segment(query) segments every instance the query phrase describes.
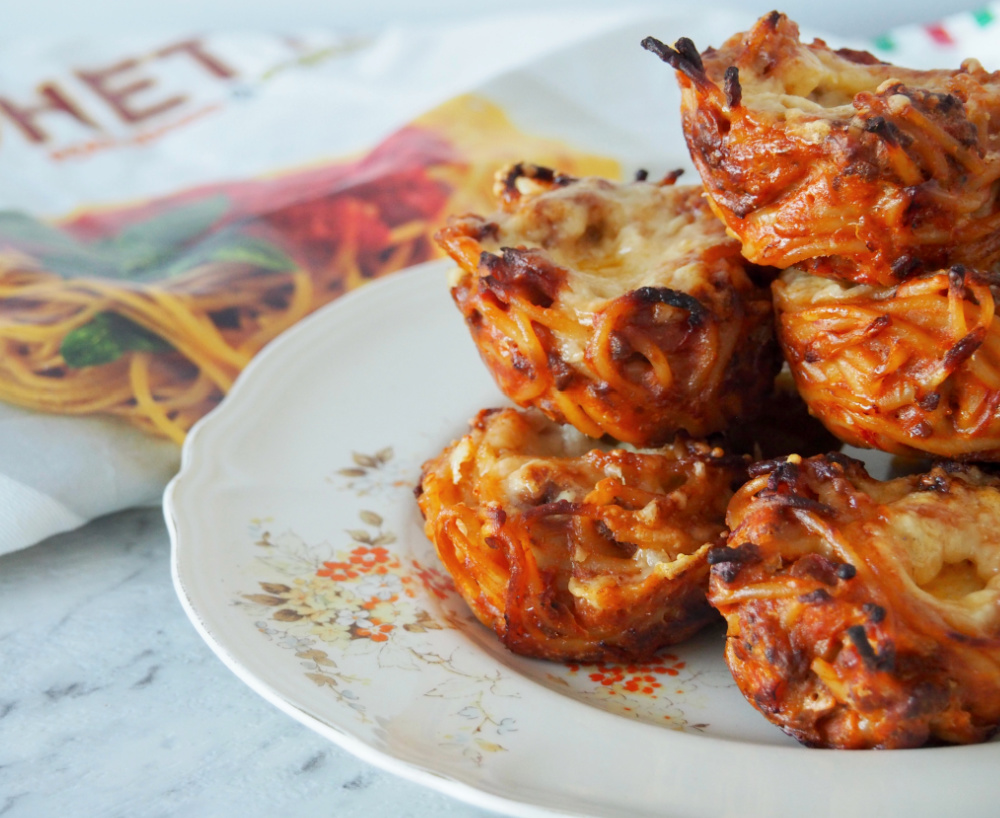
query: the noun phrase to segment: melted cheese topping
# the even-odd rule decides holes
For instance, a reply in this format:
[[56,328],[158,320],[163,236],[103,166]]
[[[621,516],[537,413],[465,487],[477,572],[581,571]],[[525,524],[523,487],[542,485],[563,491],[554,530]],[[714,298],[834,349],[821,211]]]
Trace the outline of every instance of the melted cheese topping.
[[[511,513],[527,511],[543,502],[584,502],[600,482],[609,478],[633,486],[643,479],[634,473],[627,475],[613,457],[596,462],[584,455],[594,451],[610,452],[621,451],[653,455],[673,462],[680,455],[669,447],[643,450],[623,443],[610,444],[592,439],[572,428],[553,423],[536,411],[504,410],[488,417],[480,443],[468,435],[454,446],[447,461],[452,483],[473,489],[481,503],[484,493]],[[675,474],[676,485],[662,484],[662,493],[636,512],[636,521],[648,527],[645,547],[638,547],[631,557],[629,571],[636,576],[655,574],[666,577],[679,576],[698,562],[717,537],[723,507],[719,510],[719,524],[707,518],[685,528],[678,528],[674,516],[689,507],[689,494],[714,480],[703,461],[688,460],[682,473]],[[586,596],[606,580],[590,577],[576,584],[574,594]],[[573,560],[582,563],[593,556],[578,544]]]
[[881,295],[891,295],[893,288],[889,287],[881,288],[868,285],[854,284],[823,276],[812,275],[795,267],[791,267],[782,272],[780,280],[784,293],[783,299],[786,303],[798,305],[817,304],[840,300],[853,300],[859,298],[872,298]]
[[[478,468],[479,476],[488,475],[502,487],[503,496],[526,507],[536,504],[539,498],[557,482],[559,492],[549,500],[581,501],[589,489],[588,478],[581,475],[584,467],[574,468],[572,461],[593,450],[610,451],[616,450],[638,451],[634,446],[621,443],[612,444],[588,437],[571,426],[553,423],[533,412],[520,413],[506,412],[492,417],[486,428],[482,445],[477,450],[467,435],[452,451],[450,465],[455,483],[466,479],[469,469]],[[559,466],[564,472],[558,475]]]
[[731,243],[722,224],[713,217],[701,199],[700,188],[667,186],[639,182],[623,185],[589,177],[523,200],[515,213],[499,214],[495,219],[499,228],[497,238],[482,242],[484,249],[497,253],[501,247],[540,248],[556,264],[570,272],[568,287],[559,294],[559,303],[584,319],[601,308],[607,301],[644,286],[667,287],[689,293],[708,282],[709,269],[703,256],[721,243]]
[[[865,92],[878,93],[897,83],[943,93],[949,92],[948,81],[958,72],[950,71],[918,71],[888,64],[857,62],[833,51],[820,40],[810,44],[799,41],[798,27],[785,18],[774,30],[764,21],[759,22],[750,33],[733,37],[719,49],[703,56],[707,72],[720,86],[727,68],[734,65],[738,68],[743,104],[748,108],[771,115],[778,119],[793,119],[803,115],[828,122],[850,120],[856,112],[852,104],[857,95]],[[969,60],[962,68],[967,73],[985,74],[980,65]],[[800,134],[790,129],[792,135],[805,137],[808,142],[815,132],[805,131]],[[907,106],[911,102],[904,96],[900,96]]]
[[930,603],[936,606],[944,618],[958,626],[971,626],[992,631],[1000,621],[1000,552],[996,540],[997,523],[1000,519],[1000,492],[994,487],[980,487],[955,481],[946,495],[932,491],[911,493],[891,503],[881,547]]
[[[665,287],[691,294],[714,291],[712,280],[722,274],[729,285],[742,268],[737,262],[739,244],[727,236],[725,226],[711,214],[699,187],[687,186],[677,187],[641,182],[618,184],[595,178],[584,178],[563,187],[524,197],[515,212],[498,214],[494,219],[498,228],[496,237],[482,241],[483,249],[496,253],[505,247],[540,249],[554,263],[567,271],[566,285],[560,289],[554,306],[569,315],[582,327],[593,327],[594,316],[612,300],[642,287]],[[580,365],[586,353],[580,337],[557,337],[561,359],[571,364]],[[731,252],[718,252],[720,244],[730,245]]]

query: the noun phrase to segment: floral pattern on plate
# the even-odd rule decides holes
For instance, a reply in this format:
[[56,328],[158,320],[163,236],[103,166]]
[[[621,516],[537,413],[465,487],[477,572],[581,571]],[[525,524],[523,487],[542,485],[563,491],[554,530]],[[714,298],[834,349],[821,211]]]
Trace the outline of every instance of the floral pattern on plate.
[[[312,682],[328,689],[336,700],[355,711],[360,722],[379,724],[374,735],[386,738],[386,719],[371,716],[365,702],[365,689],[373,683],[375,675],[389,668],[405,670],[418,666],[437,672],[427,677],[436,681],[422,695],[450,701],[447,716],[440,724],[439,746],[458,750],[467,759],[480,765],[484,753],[505,751],[501,737],[517,729],[515,720],[504,713],[503,671],[487,674],[473,672],[463,666],[460,654],[443,655],[422,636],[431,632],[463,626],[456,613],[443,607],[433,615],[424,607],[428,596],[443,600],[456,596],[450,578],[439,569],[391,550],[397,540],[378,513],[363,508],[357,515],[362,527],[346,530],[347,543],[339,547],[309,545],[292,531],[273,535],[273,519],[251,520],[250,537],[264,552],[256,561],[269,569],[270,579],[258,581],[260,591],[241,594],[237,603],[246,607],[259,631],[278,647],[289,651]],[[348,659],[352,672],[342,670],[343,659]],[[368,485],[358,496],[368,495]]]
[[[445,265],[436,264],[367,285],[297,325],[254,359],[223,403],[195,427],[186,444],[181,471],[166,492],[165,512],[173,543],[173,570],[178,596],[194,626],[225,664],[265,699],[322,735],[385,768],[486,808],[529,818],[559,813],[617,818],[651,818],[668,813],[706,818],[735,812],[797,818],[804,802],[821,814],[876,814],[890,818],[931,818],[952,812],[987,818],[996,814],[991,777],[1000,743],[896,753],[815,753],[797,746],[753,709],[734,688],[722,657],[723,629],[718,628],[672,648],[649,673],[613,666],[576,668],[511,656],[465,609],[434,560],[410,492],[422,460],[463,432],[465,420],[502,399],[472,348],[447,292]],[[679,716],[686,721],[680,730],[664,729]],[[338,584],[332,574],[358,573]]]
[[[457,748],[478,765],[484,752],[504,751],[502,736],[517,729],[515,719],[504,715],[498,684],[503,678],[503,658],[494,675],[469,672],[420,637],[444,629],[479,629],[447,573],[438,565],[428,542],[428,554],[409,554],[378,512],[360,507],[357,513],[358,527],[343,530],[347,540],[342,546],[310,545],[292,532],[274,535],[274,519],[252,519],[248,535],[262,551],[255,562],[269,570],[269,578],[258,580],[259,591],[242,593],[238,603],[246,607],[259,631],[279,647],[290,650],[311,682],[329,689],[335,699],[355,711],[366,724],[370,719],[363,693],[373,677],[344,672],[337,658],[349,658],[353,669],[359,657],[370,656],[377,667],[410,668],[414,663],[449,674],[423,695],[455,700],[448,719],[441,726],[440,745]],[[685,661],[673,653],[666,653],[645,664],[553,664],[508,656],[509,663],[543,685],[611,713],[683,731],[702,732],[710,725],[688,718],[680,698],[699,689],[702,672],[690,672]],[[365,503],[378,497],[388,504],[410,503],[417,465],[403,466],[389,445],[372,454],[352,452],[352,463],[337,470],[330,482]]]

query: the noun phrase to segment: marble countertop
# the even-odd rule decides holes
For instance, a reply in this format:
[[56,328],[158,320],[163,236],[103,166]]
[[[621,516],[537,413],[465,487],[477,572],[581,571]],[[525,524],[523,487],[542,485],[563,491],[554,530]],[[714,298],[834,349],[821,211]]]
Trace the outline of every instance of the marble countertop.
[[492,814],[382,771],[358,759],[278,711],[239,681],[202,642],[182,611],[171,584],[168,535],[159,508],[145,508],[110,516],[21,552],[0,557],[0,809],[2,818],[208,816],[391,816],[475,818]]

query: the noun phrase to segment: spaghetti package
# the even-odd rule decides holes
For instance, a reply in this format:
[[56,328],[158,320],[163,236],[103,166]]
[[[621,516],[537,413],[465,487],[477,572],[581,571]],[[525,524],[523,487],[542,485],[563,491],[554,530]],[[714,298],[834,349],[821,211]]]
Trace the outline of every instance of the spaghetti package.
[[[91,90],[124,126],[111,134],[65,80],[45,81],[28,104],[24,94],[0,95],[0,109],[15,149],[40,154],[88,188],[99,167],[128,164],[139,154],[153,163],[146,179],[100,193],[104,202],[84,201],[52,220],[15,208],[0,213],[0,399],[26,408],[60,414],[118,416],[147,433],[181,443],[192,424],[220,401],[241,369],[266,343],[316,308],[358,285],[433,257],[432,233],[449,210],[467,198],[474,202],[500,151],[515,149],[546,154],[565,165],[608,171],[614,163],[596,161],[557,142],[520,133],[498,106],[484,99],[460,96],[417,118],[381,134],[373,121],[370,142],[359,150],[329,121],[341,105],[334,97],[320,127],[329,141],[321,147],[313,137],[289,148],[280,143],[290,118],[275,115],[271,89],[292,84],[290,72],[308,73],[308,65],[328,66],[323,79],[340,79],[378,45],[348,39],[286,44],[286,62],[278,59],[277,41],[223,38],[166,44],[100,70],[73,68],[73,79]],[[272,132],[256,125],[272,148],[256,167],[242,157],[230,164],[213,126],[228,118],[227,141],[242,148],[243,106],[256,104]],[[201,167],[178,170],[199,183],[170,190],[178,161],[190,153]],[[198,105],[205,84],[227,90],[229,98]],[[259,64],[270,50],[268,63],[251,67],[257,81],[245,82],[251,57]],[[424,66],[428,88],[436,88],[433,66]],[[192,130],[208,131],[198,143],[189,138]],[[165,155],[180,143],[184,156]]]
[[488,209],[496,168],[524,160],[573,176],[630,179],[642,168],[658,179],[678,169],[693,170],[676,117],[680,98],[671,80],[638,46],[647,32],[686,34],[708,44],[752,23],[750,14],[655,15],[634,10],[521,16],[442,26],[388,30],[370,37],[316,31],[295,34],[216,33],[194,37],[117,37],[99,41],[22,41],[0,48],[0,292],[0,520],[0,555],[119,508],[156,501],[179,462],[179,446],[192,426],[222,400],[245,365],[270,341],[315,309],[360,285],[441,255],[431,238],[449,215]]

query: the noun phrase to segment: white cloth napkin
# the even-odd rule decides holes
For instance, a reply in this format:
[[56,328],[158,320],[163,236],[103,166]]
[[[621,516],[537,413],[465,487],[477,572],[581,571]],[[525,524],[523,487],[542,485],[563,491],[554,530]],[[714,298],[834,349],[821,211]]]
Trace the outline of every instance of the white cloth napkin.
[[158,504],[164,486],[179,466],[179,447],[165,440],[153,438],[138,430],[109,418],[47,415],[0,403],[0,554],[29,545],[54,533],[71,529],[103,514],[132,506]]

